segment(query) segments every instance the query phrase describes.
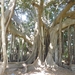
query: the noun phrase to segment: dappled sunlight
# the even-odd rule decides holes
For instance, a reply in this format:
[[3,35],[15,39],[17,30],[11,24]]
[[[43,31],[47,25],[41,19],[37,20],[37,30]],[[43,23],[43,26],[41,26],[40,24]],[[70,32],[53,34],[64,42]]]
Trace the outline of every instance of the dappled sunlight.
[[41,65],[41,62],[38,57],[38,65],[42,66]]
[[47,67],[48,69],[49,67],[52,71],[56,71],[56,68],[54,68],[59,66],[51,65],[50,67],[50,65],[46,63]]
[[20,70],[18,73],[19,74],[21,74]]
[[42,71],[40,72],[35,72],[32,74],[29,75],[53,75],[45,72],[46,71]]
[[26,35],[26,37],[29,41],[31,39]]
[[52,71],[56,71],[55,66],[56,65],[52,65],[51,67]]
[[48,68],[50,66],[45,59],[45,63]]
[[53,49],[53,46],[51,42],[50,44],[50,48]]
[[38,67],[34,69],[36,70],[40,70],[41,72],[42,68]]
[[44,62],[43,64],[39,58],[38,56],[37,60],[38,58],[37,64],[41,67],[45,67]]
[[22,64],[25,69],[26,70],[24,70],[26,74],[27,70],[27,65],[24,63]]
[[21,64],[25,67],[26,67],[26,64],[25,63]]

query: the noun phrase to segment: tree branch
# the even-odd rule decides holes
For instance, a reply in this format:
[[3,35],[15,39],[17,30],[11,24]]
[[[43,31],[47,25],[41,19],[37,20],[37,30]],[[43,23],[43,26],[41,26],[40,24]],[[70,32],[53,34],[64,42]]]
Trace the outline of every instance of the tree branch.
[[67,12],[65,15],[65,17],[72,18],[70,19],[75,19],[75,11],[70,11],[72,12]]
[[[6,25],[9,18],[9,15],[11,11],[11,9],[12,7],[14,10],[15,4],[13,8],[13,5],[13,3],[14,5],[16,0],[10,0],[9,5],[8,3],[9,6],[4,13],[4,25]],[[0,17],[0,23],[1,21],[1,15]]]
[[9,25],[9,23],[14,12],[15,4],[16,4],[16,0],[10,0],[9,8],[10,12],[9,17],[6,24],[6,31]]
[[[8,25],[7,28],[8,26],[8,31],[9,31],[13,34],[20,37],[25,38],[23,39],[31,45],[32,45],[32,42],[31,42],[29,37],[26,35],[25,35],[17,30],[11,23],[10,20],[12,16],[14,9],[15,5],[14,5],[16,0],[10,0],[9,5],[9,6],[4,13],[4,18],[5,16],[4,20],[5,18],[4,23],[4,25]],[[10,13],[10,17],[9,15]],[[1,15],[0,18],[1,19]],[[9,23],[10,21],[10,25]],[[18,22],[17,24],[19,24]],[[1,21],[2,20],[0,20],[0,21]],[[1,27],[0,26],[0,28],[1,28]]]
[[52,25],[52,28],[56,23],[57,25],[62,17],[62,19],[66,16],[64,16],[69,9],[75,4],[75,0],[74,2],[69,2],[66,6],[55,19]]
[[11,21],[10,24],[8,28],[8,31],[15,35],[16,36],[23,38],[26,42],[32,46],[33,45],[32,42],[31,42],[29,37],[16,29],[14,25],[12,25]]
[[38,8],[39,8],[39,5],[34,2],[33,1],[32,5]]
[[[25,34],[24,34],[19,31],[13,26],[12,26],[14,30],[15,28],[15,31],[17,31],[16,35],[20,37],[24,38],[25,41],[31,45],[32,45],[32,42],[31,42],[29,37]],[[16,22],[17,25],[22,25],[22,24],[19,18],[15,15],[13,15],[13,21]]]
[[[63,23],[62,21],[62,29],[63,29],[71,25],[75,24],[75,19],[71,19],[70,18],[66,19]],[[59,29],[59,24],[58,24],[54,27],[52,27],[54,28],[50,30],[57,32]]]

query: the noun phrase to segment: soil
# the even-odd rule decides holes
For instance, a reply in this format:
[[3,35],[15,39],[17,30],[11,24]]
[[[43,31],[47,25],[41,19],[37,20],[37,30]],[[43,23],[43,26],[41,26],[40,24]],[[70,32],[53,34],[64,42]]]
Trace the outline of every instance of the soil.
[[72,71],[68,69],[65,69],[60,67],[56,68],[48,68],[42,67],[38,67],[34,70],[30,71],[26,73],[25,72],[25,68],[21,68],[15,69],[16,68],[8,70],[5,72],[5,75],[75,75],[75,73]]

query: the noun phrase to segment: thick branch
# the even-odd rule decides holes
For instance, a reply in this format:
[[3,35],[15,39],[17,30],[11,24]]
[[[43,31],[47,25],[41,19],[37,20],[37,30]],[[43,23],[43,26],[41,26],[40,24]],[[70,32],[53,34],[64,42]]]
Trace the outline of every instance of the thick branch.
[[[29,37],[26,35],[20,32],[12,25],[13,29],[15,29],[17,31],[16,35],[20,37],[24,38],[25,41],[31,45],[32,45],[32,42],[31,42]],[[21,22],[19,18],[15,15],[13,15],[13,21],[16,22],[17,25],[21,25]],[[11,33],[12,33],[12,32],[11,31]]]
[[[4,13],[4,25],[6,25],[9,18],[9,14],[12,13],[12,9],[11,8],[15,9],[14,8],[15,4],[13,7],[13,3],[14,5],[16,0],[10,0],[9,5],[8,3],[9,6]],[[0,23],[1,21],[1,15],[0,17]],[[11,16],[12,16],[12,15],[11,14]]]
[[34,2],[33,1],[32,5],[38,8],[39,8],[39,5]]
[[11,3],[10,5],[9,3],[9,8],[10,12],[9,17],[6,24],[6,30],[7,30],[9,23],[13,14],[16,2],[16,0],[11,0],[10,4]]
[[68,18],[75,19],[75,11],[71,11],[69,12],[67,12],[64,16],[63,14],[64,19],[65,17]]
[[[67,19],[63,22],[62,22],[61,26],[62,24],[62,29],[63,29],[71,25],[75,24],[75,19],[69,19],[71,18]],[[59,29],[59,24],[57,24],[52,30],[53,31],[57,32]],[[50,30],[50,31],[51,31],[51,30]]]
[[11,21],[10,24],[8,28],[8,31],[15,35],[16,36],[23,38],[24,38],[25,41],[31,45],[32,45],[32,42],[31,42],[29,37],[16,29],[14,25],[12,25]]
[[66,6],[60,13],[56,18],[54,21],[52,25],[53,27],[56,23],[57,25],[62,17],[62,19],[66,16],[64,16],[69,9],[75,4],[75,2],[71,2],[73,1],[69,2]]
[[70,19],[75,19],[75,11],[70,11],[72,12],[68,12],[63,16],[65,17],[72,18]]

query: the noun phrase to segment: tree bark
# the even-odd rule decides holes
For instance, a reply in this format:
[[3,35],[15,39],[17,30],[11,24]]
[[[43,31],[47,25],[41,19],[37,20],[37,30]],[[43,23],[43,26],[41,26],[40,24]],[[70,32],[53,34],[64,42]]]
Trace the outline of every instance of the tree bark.
[[35,61],[38,55],[39,43],[39,38],[38,27],[38,23],[36,21],[35,25],[34,38],[33,49],[32,47],[33,50],[31,55],[26,61],[27,64],[29,64]]
[[[68,18],[67,20],[66,18],[66,20],[62,22],[62,29],[63,29],[71,25],[75,24],[75,20],[73,19]],[[51,33],[54,29],[56,32],[59,30],[59,24],[55,25],[57,26],[53,26],[55,27],[51,29],[50,30]]]
[[[9,25],[11,19],[14,12],[14,8],[15,8],[16,0],[10,0],[11,3],[12,3],[12,5],[11,4],[9,4],[9,10],[10,10],[9,16],[6,24],[6,32]],[[11,6],[12,6],[12,7]],[[11,7],[11,8],[10,7]]]
[[61,24],[62,20],[61,18],[59,26],[59,65],[62,66],[62,28],[61,30],[62,26]]
[[75,24],[74,27],[74,35],[73,33],[74,37],[73,40],[74,38],[74,60],[73,58],[74,62],[75,65]]
[[70,52],[71,48],[71,34],[70,25],[68,28],[68,57],[69,67],[71,64],[71,58],[72,60],[71,55],[71,50]]
[[6,35],[4,23],[4,0],[1,0],[1,23],[2,35],[2,45],[3,55],[3,59],[2,68],[1,66],[2,71],[1,71],[0,75],[4,75],[4,73],[7,63],[7,58],[6,45]]

